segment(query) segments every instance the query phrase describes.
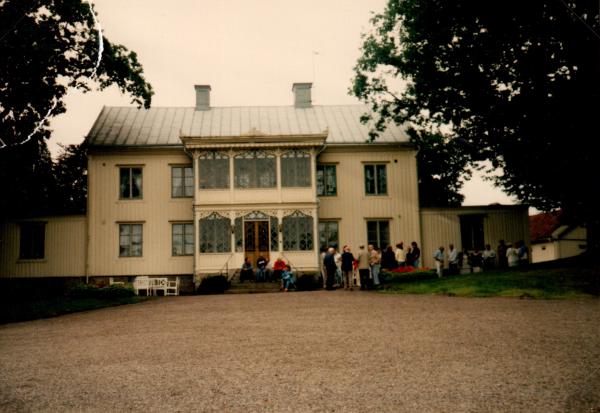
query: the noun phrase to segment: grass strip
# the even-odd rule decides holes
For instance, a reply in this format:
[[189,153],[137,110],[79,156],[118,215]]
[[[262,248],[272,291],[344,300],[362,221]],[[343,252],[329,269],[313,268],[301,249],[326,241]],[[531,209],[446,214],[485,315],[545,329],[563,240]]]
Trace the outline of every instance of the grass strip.
[[114,306],[138,303],[147,299],[146,297],[134,296],[129,297],[101,298],[80,298],[60,297],[36,300],[32,301],[11,301],[0,304],[0,323],[5,323],[30,320],[53,317],[66,314],[96,309]]

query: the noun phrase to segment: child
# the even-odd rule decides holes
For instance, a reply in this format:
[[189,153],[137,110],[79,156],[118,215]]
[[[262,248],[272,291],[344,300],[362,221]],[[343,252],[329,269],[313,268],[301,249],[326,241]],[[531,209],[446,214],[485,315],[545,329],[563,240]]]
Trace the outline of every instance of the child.
[[294,287],[295,287],[294,278],[293,274],[289,265],[286,265],[281,277],[281,288],[285,291],[283,292],[287,292],[289,288]]

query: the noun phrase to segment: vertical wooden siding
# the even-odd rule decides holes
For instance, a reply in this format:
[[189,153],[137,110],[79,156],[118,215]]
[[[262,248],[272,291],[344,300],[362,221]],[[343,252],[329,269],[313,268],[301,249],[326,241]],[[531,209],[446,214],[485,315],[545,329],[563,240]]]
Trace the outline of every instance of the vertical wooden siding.
[[[420,225],[415,151],[391,146],[364,146],[359,147],[339,148],[328,148],[319,156],[319,163],[330,163],[336,165],[337,183],[337,196],[324,196],[319,198],[319,220],[339,219],[339,239],[341,247],[346,244],[351,246],[353,252],[357,253],[359,245],[367,243],[367,219],[385,219],[390,221],[390,239],[393,244],[401,241],[408,242],[415,241],[420,242]],[[364,164],[373,162],[386,164],[388,195],[374,196],[365,195]]]
[[46,222],[45,231],[45,245],[44,258],[39,260],[19,260],[20,236],[20,225],[19,221],[0,223],[0,277],[50,277],[85,276],[86,220],[86,216],[65,216],[61,217],[38,218],[22,222],[38,221]]
[[[192,208],[193,198],[171,198],[171,164],[185,165],[193,162],[180,148],[175,150],[121,151],[114,153],[92,154],[88,162],[89,195],[88,206],[89,228],[89,274],[97,276],[108,275],[150,275],[191,274],[193,267],[193,256],[172,256],[171,226],[173,221],[193,221]],[[119,165],[141,165],[143,169],[143,200],[119,200]],[[119,257],[119,222],[139,222],[143,224],[143,257]]]
[[433,255],[439,246],[444,246],[447,250],[450,243],[454,244],[458,251],[462,250],[460,227],[460,216],[471,214],[484,215],[484,242],[491,245],[495,249],[502,238],[507,243],[523,240],[528,245],[530,244],[528,210],[525,206],[517,205],[513,206],[501,206],[497,207],[491,206],[455,208],[422,208],[421,213],[421,221],[423,242],[422,251],[424,266],[434,267]]

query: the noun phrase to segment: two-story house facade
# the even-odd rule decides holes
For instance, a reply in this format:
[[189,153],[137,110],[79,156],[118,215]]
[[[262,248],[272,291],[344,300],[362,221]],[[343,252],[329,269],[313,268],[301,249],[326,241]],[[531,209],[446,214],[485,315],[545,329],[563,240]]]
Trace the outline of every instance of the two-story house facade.
[[89,188],[88,211],[88,272],[90,276],[114,275],[194,275],[196,279],[206,274],[233,270],[240,267],[246,256],[254,263],[260,255],[272,260],[282,257],[300,271],[316,271],[319,266],[319,248],[328,245],[348,244],[357,249],[359,244],[372,243],[383,246],[399,238],[419,241],[419,217],[415,151],[404,132],[394,126],[376,143],[368,143],[368,127],[360,123],[360,115],[366,110],[361,106],[312,106],[310,84],[293,84],[294,105],[287,107],[210,107],[210,86],[196,86],[197,104],[192,108],[104,108],[87,138],[90,147],[88,176]]

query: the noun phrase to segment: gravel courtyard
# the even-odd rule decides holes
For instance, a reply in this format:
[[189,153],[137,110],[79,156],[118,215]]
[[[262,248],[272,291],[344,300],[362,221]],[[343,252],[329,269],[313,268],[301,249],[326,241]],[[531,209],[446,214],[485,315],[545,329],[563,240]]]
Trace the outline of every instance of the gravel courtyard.
[[452,297],[389,295],[359,292],[321,291],[305,293],[174,297],[158,299],[136,305],[117,307],[55,318],[0,326],[0,411],[208,411],[231,412],[274,411],[387,411],[391,412],[472,411],[600,412],[600,301],[541,301],[510,299],[465,299]]

